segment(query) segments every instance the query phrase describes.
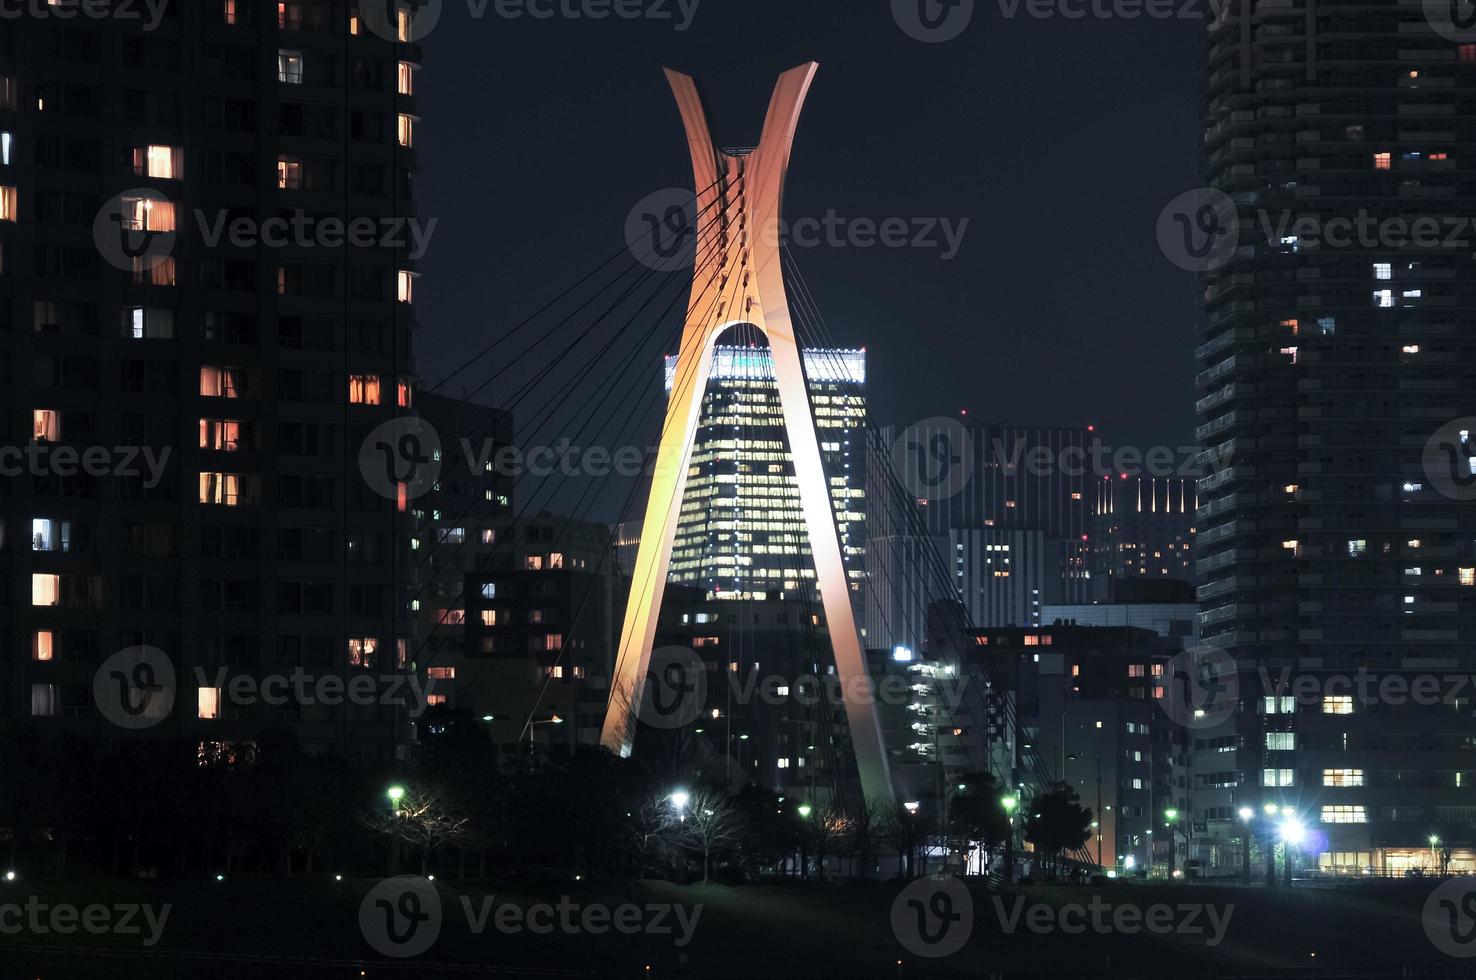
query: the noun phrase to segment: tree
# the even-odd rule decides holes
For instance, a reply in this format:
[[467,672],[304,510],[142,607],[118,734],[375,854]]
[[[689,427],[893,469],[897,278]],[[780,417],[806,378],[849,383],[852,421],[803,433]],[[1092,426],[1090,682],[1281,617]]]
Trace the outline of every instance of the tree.
[[854,807],[849,817],[849,831],[847,842],[851,856],[855,862],[854,872],[856,877],[863,879],[867,877],[872,861],[875,857],[884,831],[885,819],[885,808],[875,800],[863,800]]
[[1038,796],[1032,802],[1030,815],[1026,823],[1025,836],[1049,862],[1053,872],[1058,871],[1062,853],[1082,847],[1091,836],[1092,810],[1080,805],[1078,794],[1068,785],[1062,784]]
[[900,873],[906,880],[916,876],[917,852],[925,836],[920,814],[901,803],[897,803],[885,812],[883,817],[882,836],[895,848],[900,860]]
[[409,784],[393,810],[378,810],[360,814],[360,822],[371,831],[398,839],[419,849],[421,874],[427,874],[431,857],[440,848],[458,842],[469,834],[470,818],[453,810],[448,804],[446,795],[439,787],[422,784]]
[[644,878],[650,865],[667,862],[676,837],[676,829],[679,823],[669,798],[658,792],[651,792],[640,798],[627,813],[623,828],[625,840],[637,869],[638,877]]
[[957,849],[964,854],[978,846],[988,854],[1005,843],[1010,832],[1009,812],[1001,804],[1002,790],[994,775],[978,771],[960,778],[948,803],[948,834]]
[[683,844],[701,852],[703,865],[703,882],[709,881],[711,860],[713,854],[728,848],[737,846],[742,839],[742,814],[729,797],[714,792],[697,792],[689,798],[687,806],[679,818],[678,838]]
[[754,784],[749,784],[742,789],[734,799],[734,804],[742,817],[742,834],[739,844],[740,860],[746,872],[755,876],[762,869],[780,864],[797,846],[802,828],[801,823],[792,806],[787,806],[773,790]]

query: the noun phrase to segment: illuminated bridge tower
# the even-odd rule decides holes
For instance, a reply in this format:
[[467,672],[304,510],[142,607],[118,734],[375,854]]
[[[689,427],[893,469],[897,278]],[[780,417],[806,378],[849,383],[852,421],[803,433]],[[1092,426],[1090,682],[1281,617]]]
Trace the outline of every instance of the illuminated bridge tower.
[[[775,87],[758,146],[748,152],[719,151],[713,142],[709,114],[692,77],[667,70],[686,130],[695,175],[697,228],[692,299],[678,354],[614,672],[601,743],[623,756],[632,750],[636,720],[671,561],[685,488],[717,340],[728,328],[748,323],[767,337],[816,577],[842,691],[868,691],[870,683],[807,391],[807,383],[785,289],[778,235],[783,187],[799,115],[818,66],[813,61],[784,73]],[[893,791],[874,697],[848,697],[844,707],[866,799],[890,802]]]

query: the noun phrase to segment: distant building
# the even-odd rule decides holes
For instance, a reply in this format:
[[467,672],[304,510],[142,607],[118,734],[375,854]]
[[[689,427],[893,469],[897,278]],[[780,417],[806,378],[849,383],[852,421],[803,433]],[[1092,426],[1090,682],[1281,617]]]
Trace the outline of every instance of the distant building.
[[1083,553],[1077,543],[1049,537],[1040,530],[951,529],[946,536],[947,554],[952,557],[959,595],[975,626],[1037,626],[1043,623],[1043,610],[1047,604],[1078,602],[1086,599],[1090,586]]
[[493,740],[504,747],[526,742],[568,746],[598,743],[607,700],[616,638],[616,618],[624,600],[609,526],[549,513],[503,523],[495,529],[495,547],[478,568],[465,574],[467,674],[456,677],[459,695],[474,714],[488,717]]
[[1187,757],[1184,735],[1158,708],[1166,665],[1181,645],[1137,628],[1053,626],[1030,629],[980,629],[973,631],[973,659],[990,674],[995,696],[1010,699],[1015,725],[1001,739],[1013,746],[1016,771],[1032,782],[1031,772],[1043,773],[1048,782],[1066,781],[1078,792],[1082,805],[1093,808],[1100,839],[1086,844],[1089,857],[1121,873],[1161,865],[1166,872],[1169,859],[1168,834],[1161,815],[1172,808],[1186,817],[1176,828],[1175,867],[1182,867],[1187,851]]
[[[669,574],[671,583],[696,586],[718,599],[780,599],[813,590],[814,571],[792,462],[788,449],[772,358],[765,347],[716,346],[681,509]],[[853,590],[860,592],[864,579],[865,501],[866,359],[864,350],[802,350],[822,459],[830,485],[842,554]],[[665,389],[670,393],[677,359],[666,358]]]
[[1108,598],[1091,603],[1047,605],[1043,607],[1042,620],[1047,625],[1112,626],[1151,629],[1161,636],[1191,643],[1195,634],[1197,611],[1193,588],[1186,582],[1175,579],[1137,579],[1121,577],[1109,580],[1111,589]]
[[1112,580],[1123,578],[1165,578],[1196,582],[1193,548],[1196,520],[1197,496],[1194,479],[1178,477],[1109,476],[1097,480],[1093,496],[1090,565],[1095,586],[1094,598],[1106,597]]
[[468,659],[466,577],[489,564],[498,544],[499,535],[513,514],[514,475],[487,471],[485,462],[495,463],[499,450],[513,444],[513,419],[511,413],[440,395],[422,392],[417,399],[418,415],[435,430],[442,448],[438,479],[428,492],[414,502],[419,535],[415,555],[419,580],[418,613],[420,624],[414,667],[427,687],[429,704],[471,711],[476,707],[470,684],[476,661]]

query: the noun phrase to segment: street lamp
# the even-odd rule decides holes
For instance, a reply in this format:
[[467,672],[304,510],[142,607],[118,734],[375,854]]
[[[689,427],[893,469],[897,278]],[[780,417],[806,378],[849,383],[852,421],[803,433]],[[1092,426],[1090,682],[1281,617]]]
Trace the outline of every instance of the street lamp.
[[1175,808],[1167,808],[1164,813],[1168,830],[1169,866],[1169,878],[1173,879],[1176,868],[1176,837],[1173,825],[1179,817],[1179,811]]
[[1006,882],[1012,882],[1014,873],[1014,817],[1021,800],[1017,792],[1002,796],[1001,803],[1007,814],[1008,826],[1006,845],[1005,866]]
[[682,790],[678,790],[669,795],[669,800],[677,811],[682,822],[685,822],[685,812],[690,800],[690,794]]
[[804,819],[808,819],[812,812],[812,807],[808,803],[804,804],[801,804],[797,809],[799,816]]
[[1432,861],[1436,861],[1437,868],[1439,864],[1437,847],[1440,842],[1439,835],[1429,835],[1429,841]]
[[1284,846],[1284,883],[1287,887],[1291,887],[1295,851],[1306,837],[1306,828],[1294,814],[1289,814],[1279,826],[1279,834]]
[[[400,804],[406,794],[405,788],[401,785],[396,784],[388,787],[386,793],[392,808],[392,814],[396,817],[401,817]],[[398,832],[391,833],[391,849],[390,858],[391,874],[398,874],[400,870],[400,842]]]
[[1250,861],[1251,825],[1255,812],[1251,807],[1243,806],[1238,810],[1238,815],[1244,826],[1242,838],[1242,861],[1243,883],[1249,886],[1250,880]]

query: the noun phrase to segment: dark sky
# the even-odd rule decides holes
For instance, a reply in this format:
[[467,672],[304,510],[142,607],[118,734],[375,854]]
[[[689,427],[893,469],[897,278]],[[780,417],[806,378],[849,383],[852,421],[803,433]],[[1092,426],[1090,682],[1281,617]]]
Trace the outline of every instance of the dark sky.
[[887,0],[702,0],[689,29],[679,33],[671,20],[509,19],[471,16],[464,0],[447,0],[441,20],[425,41],[425,68],[416,79],[421,102],[419,212],[439,221],[422,267],[420,365],[431,383],[622,246],[627,212],[646,193],[692,182],[680,123],[660,68],[671,65],[700,78],[725,146],[755,143],[771,87],[779,72],[811,58],[822,65],[800,125],[785,206],[787,216],[946,217],[971,221],[957,258],[941,262],[939,250],[805,248],[795,253],[839,343],[869,348],[871,411],[879,424],[905,423],[967,407],[973,416],[1043,424],[1094,424],[1111,445],[1179,445],[1191,439],[1195,280],[1158,253],[1154,222],[1167,200],[1198,183],[1200,21],[1005,18],[999,0],[981,0],[966,33],[945,44],[921,44],[899,29]]

